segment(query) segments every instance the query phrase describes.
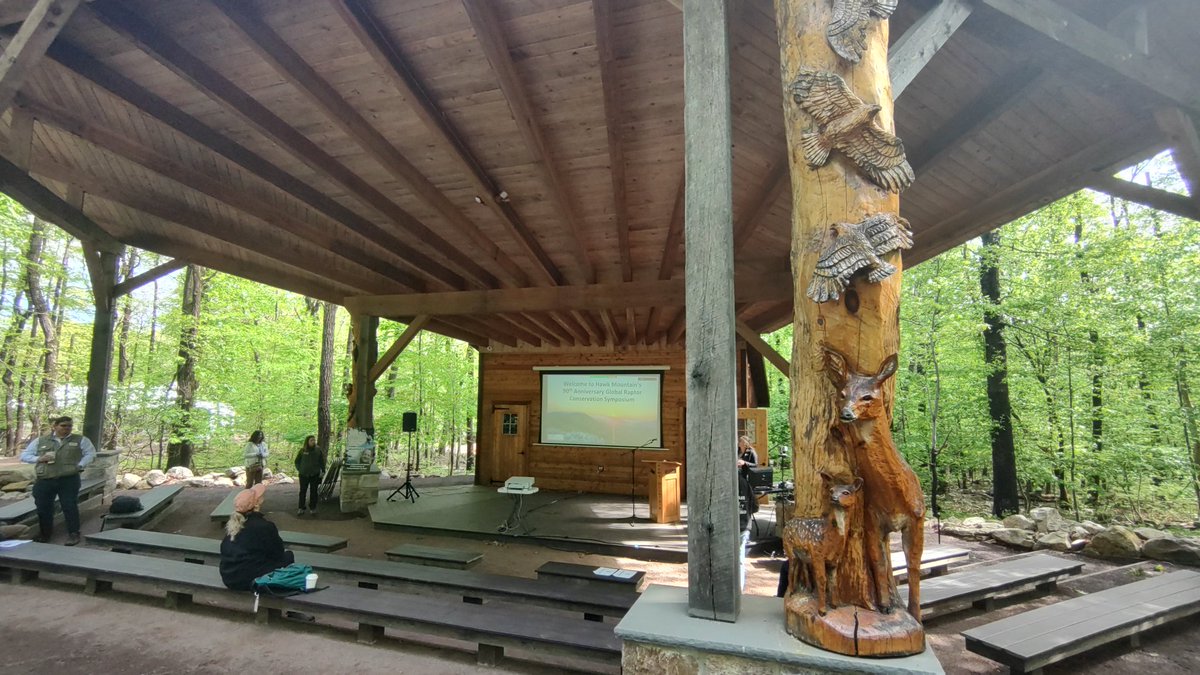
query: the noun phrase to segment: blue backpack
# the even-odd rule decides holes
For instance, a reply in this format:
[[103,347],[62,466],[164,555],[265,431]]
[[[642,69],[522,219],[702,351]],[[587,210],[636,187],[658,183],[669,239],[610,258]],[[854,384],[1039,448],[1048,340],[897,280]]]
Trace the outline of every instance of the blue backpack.
[[307,575],[313,573],[311,566],[295,563],[276,569],[255,579],[253,583],[253,590],[257,593],[263,593],[278,597],[283,597],[305,592]]

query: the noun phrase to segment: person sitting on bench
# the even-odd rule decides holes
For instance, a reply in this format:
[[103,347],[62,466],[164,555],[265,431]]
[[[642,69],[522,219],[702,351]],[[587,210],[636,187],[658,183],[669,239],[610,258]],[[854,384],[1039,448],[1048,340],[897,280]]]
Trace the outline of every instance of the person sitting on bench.
[[76,546],[80,541],[80,520],[78,506],[78,495],[81,484],[81,471],[95,458],[96,450],[90,439],[84,436],[72,433],[73,421],[68,415],[52,419],[51,433],[31,442],[19,458],[23,462],[35,465],[36,480],[32,489],[39,525],[39,533],[34,541],[49,542],[53,531],[55,498],[59,499],[68,531],[66,546]]
[[221,542],[219,571],[223,582],[228,588],[235,590],[251,590],[255,579],[267,573],[295,562],[293,552],[285,549],[276,525],[265,518],[260,510],[266,489],[265,485],[261,483],[239,493],[234,502],[234,512],[226,524],[226,535]]

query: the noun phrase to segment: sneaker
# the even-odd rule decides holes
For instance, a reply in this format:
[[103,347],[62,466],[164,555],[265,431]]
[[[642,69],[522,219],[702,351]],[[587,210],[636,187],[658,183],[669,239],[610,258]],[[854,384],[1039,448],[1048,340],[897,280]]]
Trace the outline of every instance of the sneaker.
[[305,509],[301,508],[299,510],[298,508],[296,515],[298,516],[302,516],[306,513]]
[[318,515],[317,514],[316,509],[308,509],[308,514],[314,516]]
[[68,546],[77,546],[80,542],[80,533],[70,533],[67,538],[65,545]]

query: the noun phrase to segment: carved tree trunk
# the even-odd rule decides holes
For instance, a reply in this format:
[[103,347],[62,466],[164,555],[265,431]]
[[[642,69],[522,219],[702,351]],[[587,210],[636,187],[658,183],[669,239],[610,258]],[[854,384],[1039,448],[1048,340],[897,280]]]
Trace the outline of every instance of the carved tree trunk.
[[[845,354],[853,371],[875,373],[884,359],[897,353],[901,256],[895,252],[879,256],[897,268],[894,274],[878,283],[869,283],[863,274],[855,275],[838,300],[817,303],[806,292],[817,268],[823,241],[834,223],[857,223],[872,214],[899,214],[898,194],[882,189],[842,152],[833,151],[826,165],[813,169],[802,151],[802,134],[817,130],[819,122],[794,99],[792,87],[803,69],[838,74],[858,99],[881,106],[874,122],[888,132],[894,128],[890,80],[887,66],[888,22],[871,19],[866,32],[866,49],[857,65],[840,58],[831,48],[825,29],[832,19],[832,4],[824,0],[776,0],[787,142],[791,161],[792,215],[791,259],[794,283],[794,338],[790,378],[792,391],[789,415],[793,434],[796,517],[818,518],[829,496],[822,488],[819,470],[843,477],[855,475],[848,439],[837,439],[838,414],[835,403],[838,393],[824,373],[823,345]],[[867,628],[859,631],[858,621],[874,614],[852,608],[839,619],[815,620],[799,638],[830,650],[868,655],[911,653],[923,650],[923,633],[914,622],[915,631],[868,645]],[[851,529],[841,562],[837,566],[836,604],[870,607],[872,580],[866,563],[866,541],[862,530]],[[888,381],[882,394],[888,403],[886,418],[874,423],[890,427],[893,381]],[[789,630],[793,619],[789,608]]]

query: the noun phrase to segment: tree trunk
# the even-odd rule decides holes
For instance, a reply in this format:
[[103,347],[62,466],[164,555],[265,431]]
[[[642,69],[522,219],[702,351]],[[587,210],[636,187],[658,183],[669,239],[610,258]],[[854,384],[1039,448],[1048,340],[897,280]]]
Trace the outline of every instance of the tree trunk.
[[38,324],[42,331],[43,351],[41,358],[42,368],[42,376],[39,393],[32,404],[33,419],[40,419],[40,415],[51,410],[56,398],[57,357],[58,353],[58,332],[54,323],[52,310],[46,299],[42,289],[41,268],[42,248],[45,242],[45,222],[35,216],[31,230],[29,256],[29,267],[26,277],[26,290]]
[[[128,345],[133,302],[132,294],[128,293],[121,300],[120,315],[118,319],[117,352],[117,370],[116,377],[117,387],[122,393],[114,402],[112,407],[111,424],[105,440],[105,448],[115,451],[122,424],[124,408],[124,389],[131,375],[132,365],[129,358]],[[138,250],[129,246],[123,255],[119,279],[129,279],[138,261]]]
[[179,359],[175,379],[177,392],[176,397],[177,418],[172,422],[171,439],[167,448],[167,467],[192,465],[194,451],[192,421],[191,417],[199,384],[195,376],[195,368],[198,326],[204,289],[201,267],[188,264],[183,283],[181,308],[182,326],[178,355]]
[[317,445],[328,453],[332,439],[332,423],[331,408],[335,338],[337,315],[337,305],[324,301],[321,305],[322,311],[322,342],[319,373],[319,384],[317,414]]
[[1003,333],[1004,321],[997,309],[1000,304],[1000,274],[994,260],[999,241],[998,233],[992,232],[982,235],[983,248],[981,252],[980,277],[981,292],[989,302],[983,313],[986,326],[984,333],[985,359],[988,366],[987,387],[989,410],[992,421],[992,431],[993,515],[1000,517],[1019,512],[1019,496],[1007,374],[1007,351]]

